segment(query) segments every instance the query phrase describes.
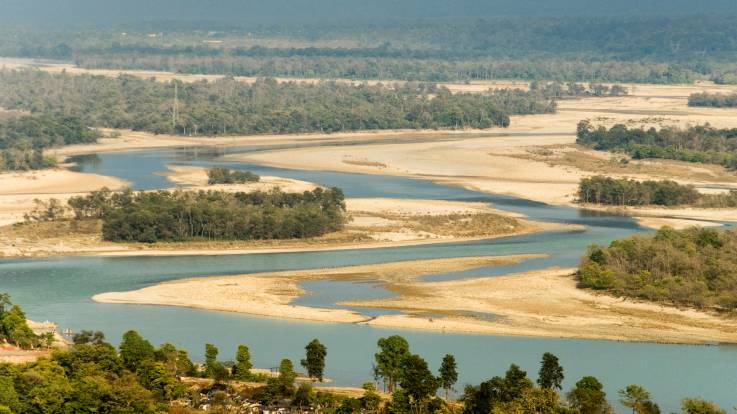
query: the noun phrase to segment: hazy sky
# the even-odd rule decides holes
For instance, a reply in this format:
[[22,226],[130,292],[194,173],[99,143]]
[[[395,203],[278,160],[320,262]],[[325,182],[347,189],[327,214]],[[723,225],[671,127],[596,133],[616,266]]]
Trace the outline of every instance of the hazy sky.
[[294,22],[307,23],[343,21],[347,19],[404,19],[458,17],[473,17],[522,15],[545,16],[578,15],[641,14],[677,14],[710,12],[719,13],[737,13],[737,0],[0,0],[0,21],[7,23],[41,23],[45,24],[86,23],[126,23],[148,21],[193,21],[202,20],[235,23],[287,23]]

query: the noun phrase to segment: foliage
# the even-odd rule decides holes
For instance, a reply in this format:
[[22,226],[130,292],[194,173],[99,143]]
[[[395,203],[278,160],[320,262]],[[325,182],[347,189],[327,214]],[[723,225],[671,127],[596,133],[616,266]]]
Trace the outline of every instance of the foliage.
[[705,92],[701,93],[695,93],[690,95],[688,99],[688,106],[695,107],[707,107],[726,108],[737,107],[737,94],[732,94],[710,93]]
[[611,408],[606,399],[606,394],[603,390],[603,386],[595,377],[587,376],[577,382],[574,389],[569,392],[567,396],[568,401],[572,408],[577,409],[582,414],[607,414],[611,412]]
[[47,148],[71,144],[96,142],[99,132],[89,128],[79,117],[71,116],[65,114],[45,115],[31,115],[0,117],[0,170],[22,170],[48,168],[55,165],[55,159],[43,156],[43,150]]
[[736,230],[718,231],[713,229],[693,227],[685,230],[676,230],[664,226],[653,235],[636,235],[625,239],[613,241],[608,247],[592,246],[582,260],[577,277],[581,286],[609,291],[613,294],[654,301],[663,301],[685,306],[708,307],[731,310],[737,308],[737,234]]
[[410,400],[410,405],[414,407],[414,411],[418,414],[422,413],[428,401],[437,391],[440,385],[440,381],[435,377],[429,369],[425,360],[418,355],[409,355],[404,357],[401,364],[401,374],[399,384],[406,393]]
[[[278,82],[272,79],[261,79],[249,84],[232,78],[225,78],[209,82],[184,83],[177,81],[166,83],[124,75],[117,78],[85,75],[52,74],[28,70],[18,71],[0,70],[0,107],[37,112],[54,116],[69,113],[94,127],[127,128],[152,132],[188,135],[216,135],[321,132],[406,128],[485,128],[509,125],[509,114],[553,113],[556,104],[538,93],[518,90],[496,90],[483,93],[452,93],[445,88],[429,84],[354,85],[343,82]],[[54,92],[40,94],[41,90]]]
[[579,202],[626,206],[657,205],[671,206],[689,204],[694,204],[702,198],[698,191],[691,185],[682,185],[670,180],[654,181],[650,180],[641,182],[629,179],[620,179],[602,176],[595,176],[588,178],[582,178],[579,184],[578,196]]
[[726,414],[726,411],[722,409],[717,405],[709,401],[707,401],[701,398],[687,398],[682,401],[682,409],[685,414]]
[[325,358],[327,355],[327,348],[317,339],[313,339],[305,348],[306,354],[306,358],[301,360],[301,364],[307,371],[309,377],[314,378],[321,382],[322,382],[325,368]]
[[231,184],[235,183],[258,182],[261,178],[257,175],[248,171],[235,171],[227,168],[219,167],[213,167],[207,171],[208,179],[208,184]]
[[540,388],[549,389],[556,389],[561,390],[564,377],[563,369],[559,363],[558,357],[550,353],[547,352],[543,354],[537,382]]
[[445,391],[445,397],[447,401],[449,391],[453,390],[453,386],[455,385],[458,380],[457,364],[454,355],[446,354],[443,358],[439,372],[440,385]]
[[737,168],[737,128],[729,129],[718,129],[705,124],[681,129],[674,127],[666,127],[659,130],[652,128],[646,130],[641,128],[634,128],[630,129],[621,124],[615,125],[608,130],[602,126],[595,128],[587,121],[580,121],[577,128],[577,143],[598,150],[617,152],[624,152],[636,159],[654,158],[671,159],[689,162],[698,162],[722,165],[731,169]]
[[153,360],[155,349],[151,343],[145,339],[137,332],[133,330],[129,330],[123,334],[123,338],[119,347],[122,361],[126,368],[134,372],[139,368],[144,361]]
[[339,188],[326,189],[318,188],[301,194],[285,193],[277,189],[270,192],[232,193],[221,191],[204,191],[194,192],[180,191],[133,192],[111,193],[105,190],[85,196],[70,198],[69,203],[77,218],[99,217],[103,219],[103,238],[112,241],[132,241],[152,243],[158,241],[184,241],[199,238],[237,240],[304,238],[313,237],[341,229],[345,220],[345,205],[343,192]]
[[250,358],[250,351],[247,345],[239,345],[236,352],[236,362],[232,369],[232,374],[235,379],[244,380],[250,380],[252,377],[251,373],[252,365]]
[[660,414],[660,410],[657,404],[652,401],[650,394],[647,390],[640,386],[635,384],[632,384],[618,391],[618,396],[619,394],[621,404],[632,409],[634,414]]
[[41,344],[41,339],[31,329],[27,323],[26,316],[20,306],[12,304],[9,295],[5,293],[0,293],[0,340],[5,340],[23,349],[35,348]]
[[378,341],[379,352],[375,354],[376,367],[379,376],[383,378],[389,392],[393,392],[402,373],[402,364],[405,358],[410,356],[408,341],[399,335],[394,335],[386,338],[380,338]]

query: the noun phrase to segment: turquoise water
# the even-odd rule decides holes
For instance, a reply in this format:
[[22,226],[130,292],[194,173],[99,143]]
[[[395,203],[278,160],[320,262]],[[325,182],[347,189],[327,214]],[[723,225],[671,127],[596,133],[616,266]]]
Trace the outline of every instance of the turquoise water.
[[[511,362],[518,363],[534,377],[542,352],[552,352],[559,356],[566,371],[566,389],[583,375],[593,375],[601,379],[613,401],[617,390],[634,381],[650,389],[665,413],[677,409],[681,397],[702,396],[729,408],[737,403],[737,383],[733,367],[737,357],[737,347],[669,345],[435,333],[374,328],[361,325],[296,322],[228,313],[159,306],[96,304],[89,299],[96,293],[135,289],[162,281],[186,277],[328,267],[430,258],[527,253],[546,253],[551,256],[511,265],[432,275],[425,280],[444,280],[472,276],[490,276],[551,266],[575,266],[583,250],[591,243],[604,243],[643,230],[629,218],[546,205],[505,196],[488,195],[425,181],[406,178],[280,169],[237,163],[225,163],[231,167],[251,170],[257,173],[290,177],[343,188],[347,195],[484,201],[537,219],[586,225],[584,230],[549,232],[526,236],[441,245],[326,252],[209,256],[143,257],[69,257],[44,259],[0,260],[0,290],[9,292],[17,303],[22,304],[32,319],[53,320],[70,329],[101,329],[115,342],[126,329],[136,329],[156,343],[169,341],[190,350],[195,358],[202,358],[205,341],[219,345],[223,359],[231,358],[237,343],[250,344],[256,366],[272,367],[284,356],[299,361],[304,344],[316,336],[328,346],[328,375],[341,385],[357,385],[372,378],[371,363],[378,338],[398,333],[408,338],[414,351],[423,355],[436,369],[444,353],[453,353],[458,360],[461,377],[457,388],[502,374]],[[136,189],[167,187],[171,184],[153,173],[164,171],[167,163],[210,165],[217,162],[217,150],[173,150],[101,154],[80,159],[78,169],[128,179]],[[338,300],[383,297],[388,293],[375,284],[346,282],[310,282],[303,285],[311,294],[297,300],[304,305],[331,306]],[[371,316],[381,311],[361,310]]]

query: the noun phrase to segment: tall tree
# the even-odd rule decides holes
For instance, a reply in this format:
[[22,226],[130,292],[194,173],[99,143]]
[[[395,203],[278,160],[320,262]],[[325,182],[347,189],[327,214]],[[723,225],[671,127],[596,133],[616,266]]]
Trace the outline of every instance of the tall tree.
[[378,373],[384,380],[389,392],[393,391],[401,374],[402,364],[403,360],[410,355],[408,342],[401,336],[396,335],[386,338],[380,338],[378,342],[379,352],[375,354],[375,357]]
[[726,411],[722,409],[716,404],[710,401],[705,400],[701,398],[687,398],[682,401],[682,409],[685,414],[726,414]]
[[124,333],[121,343],[119,347],[121,357],[125,366],[134,373],[141,363],[148,360],[153,360],[154,358],[155,349],[151,343],[145,339],[136,331],[131,330]]
[[435,377],[429,369],[425,360],[418,355],[409,355],[402,360],[401,369],[400,385],[410,398],[410,402],[416,413],[419,414],[423,411],[428,399],[436,393],[440,385],[440,381]]
[[571,407],[578,410],[582,414],[605,414],[609,412],[610,408],[606,400],[606,394],[603,390],[603,386],[595,377],[587,376],[577,382],[574,389],[570,391],[567,397]]
[[557,357],[551,353],[547,352],[543,354],[537,382],[541,388],[554,389],[562,390],[562,383],[564,379],[563,369],[560,365]]
[[248,380],[251,376],[251,372],[252,364],[250,358],[250,351],[247,345],[239,345],[237,349],[236,356],[236,362],[232,369],[234,378],[241,380]]
[[447,401],[449,397],[449,393],[453,388],[458,379],[457,365],[454,356],[447,353],[443,358],[439,372],[441,385],[445,392],[445,398]]
[[618,394],[620,398],[620,402],[626,407],[632,408],[632,414],[655,414],[660,412],[658,406],[652,402],[650,393],[644,388],[636,384],[632,384],[618,391]]
[[279,369],[278,384],[280,389],[281,395],[292,395],[294,392],[294,383],[297,376],[294,370],[293,363],[288,359],[282,359],[280,363]]
[[309,378],[314,378],[321,382],[323,380],[325,365],[325,360],[327,353],[327,349],[318,339],[314,339],[305,347],[306,353],[306,358],[301,360],[301,365],[307,370]]
[[205,376],[212,378],[214,374],[217,369],[216,365],[218,364],[217,358],[219,351],[217,347],[213,344],[207,343],[205,346]]

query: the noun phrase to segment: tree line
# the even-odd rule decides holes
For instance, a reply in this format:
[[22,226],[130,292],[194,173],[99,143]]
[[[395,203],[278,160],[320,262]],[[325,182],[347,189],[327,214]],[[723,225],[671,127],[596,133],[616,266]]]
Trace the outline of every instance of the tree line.
[[252,182],[256,182],[260,181],[260,176],[249,171],[243,171],[233,170],[222,167],[215,167],[207,170],[208,180],[208,184],[212,185],[215,184],[228,184]]
[[689,306],[730,311],[737,309],[737,230],[722,231],[697,227],[681,230],[663,227],[653,235],[638,235],[612,242],[608,247],[592,246],[579,266],[578,279],[582,287],[604,290],[618,296],[665,302],[681,306]]
[[515,90],[501,90],[478,94],[455,94],[431,84],[370,85],[366,84],[353,85],[340,82],[296,83],[262,79],[250,84],[230,78],[192,83],[164,82],[127,76],[112,78],[86,75],[50,74],[33,70],[0,70],[0,106],[51,115],[68,114],[78,117],[89,125],[97,127],[127,128],[152,132],[191,135],[211,135],[348,131],[378,129],[413,128],[485,128],[509,125],[509,114],[553,113],[556,104],[538,93]]
[[710,93],[705,92],[701,93],[695,93],[690,95],[688,99],[688,106],[695,107],[707,107],[726,108],[737,107],[737,94],[732,94]]
[[78,117],[61,114],[53,115],[46,114],[32,115],[12,115],[0,117],[0,170],[21,170],[46,168],[55,165],[55,159],[43,156],[43,150],[47,148],[71,144],[96,142],[100,135],[98,131],[90,128]]
[[[68,203],[76,219],[102,219],[102,239],[112,241],[153,243],[159,241],[185,241],[197,239],[218,240],[244,240],[306,238],[319,236],[342,228],[346,220],[344,194],[339,188],[317,189],[299,194],[283,192],[277,189],[267,192],[241,192],[231,193],[223,191],[176,191],[133,192],[129,190],[117,193],[105,189],[69,199]],[[44,211],[48,211],[50,206],[45,206]],[[50,216],[42,212],[41,217]]]
[[718,164],[730,169],[737,169],[737,128],[725,129],[717,129],[707,124],[694,126],[683,129],[675,127],[665,127],[658,130],[653,127],[648,129],[638,128],[630,128],[621,124],[615,125],[608,129],[603,126],[595,127],[588,121],[580,121],[577,127],[577,143],[594,149],[615,152],[624,152],[636,159],[656,158],[669,159],[691,162]]
[[[454,356],[446,353],[436,374],[431,371],[425,358],[411,352],[407,339],[397,335],[379,339],[374,360],[375,380],[382,380],[389,397],[381,397],[374,382],[365,383],[362,397],[346,397],[313,388],[312,383],[325,380],[328,350],[317,338],[307,344],[300,365],[305,369],[307,378],[299,379],[293,362],[287,358],[280,360],[277,375],[268,375],[254,370],[249,347],[244,344],[238,345],[233,360],[221,361],[218,347],[209,343],[205,344],[204,362],[194,363],[186,351],[166,342],[157,347],[134,330],[124,332],[118,348],[107,342],[104,333],[83,330],[73,336],[70,348],[54,350],[48,357],[22,364],[0,363],[0,412],[41,414],[93,412],[142,414],[211,412],[238,413],[252,402],[260,403],[264,409],[289,408],[295,411],[334,414],[370,413],[377,414],[421,414],[458,412],[457,405],[450,402],[448,395],[458,381],[458,367]],[[459,401],[463,414],[551,413],[594,414],[611,413],[611,408],[602,383],[593,376],[584,376],[561,398],[564,370],[555,354],[544,353],[535,382],[518,366],[513,363],[503,376],[496,376],[477,385],[466,385]],[[648,391],[640,385],[631,384],[618,391],[619,402],[637,414],[659,414],[660,410]],[[682,411],[687,414],[725,414],[716,404],[696,397],[682,400]],[[445,391],[445,400],[437,396],[439,388]],[[197,377],[210,380],[198,383]]]

